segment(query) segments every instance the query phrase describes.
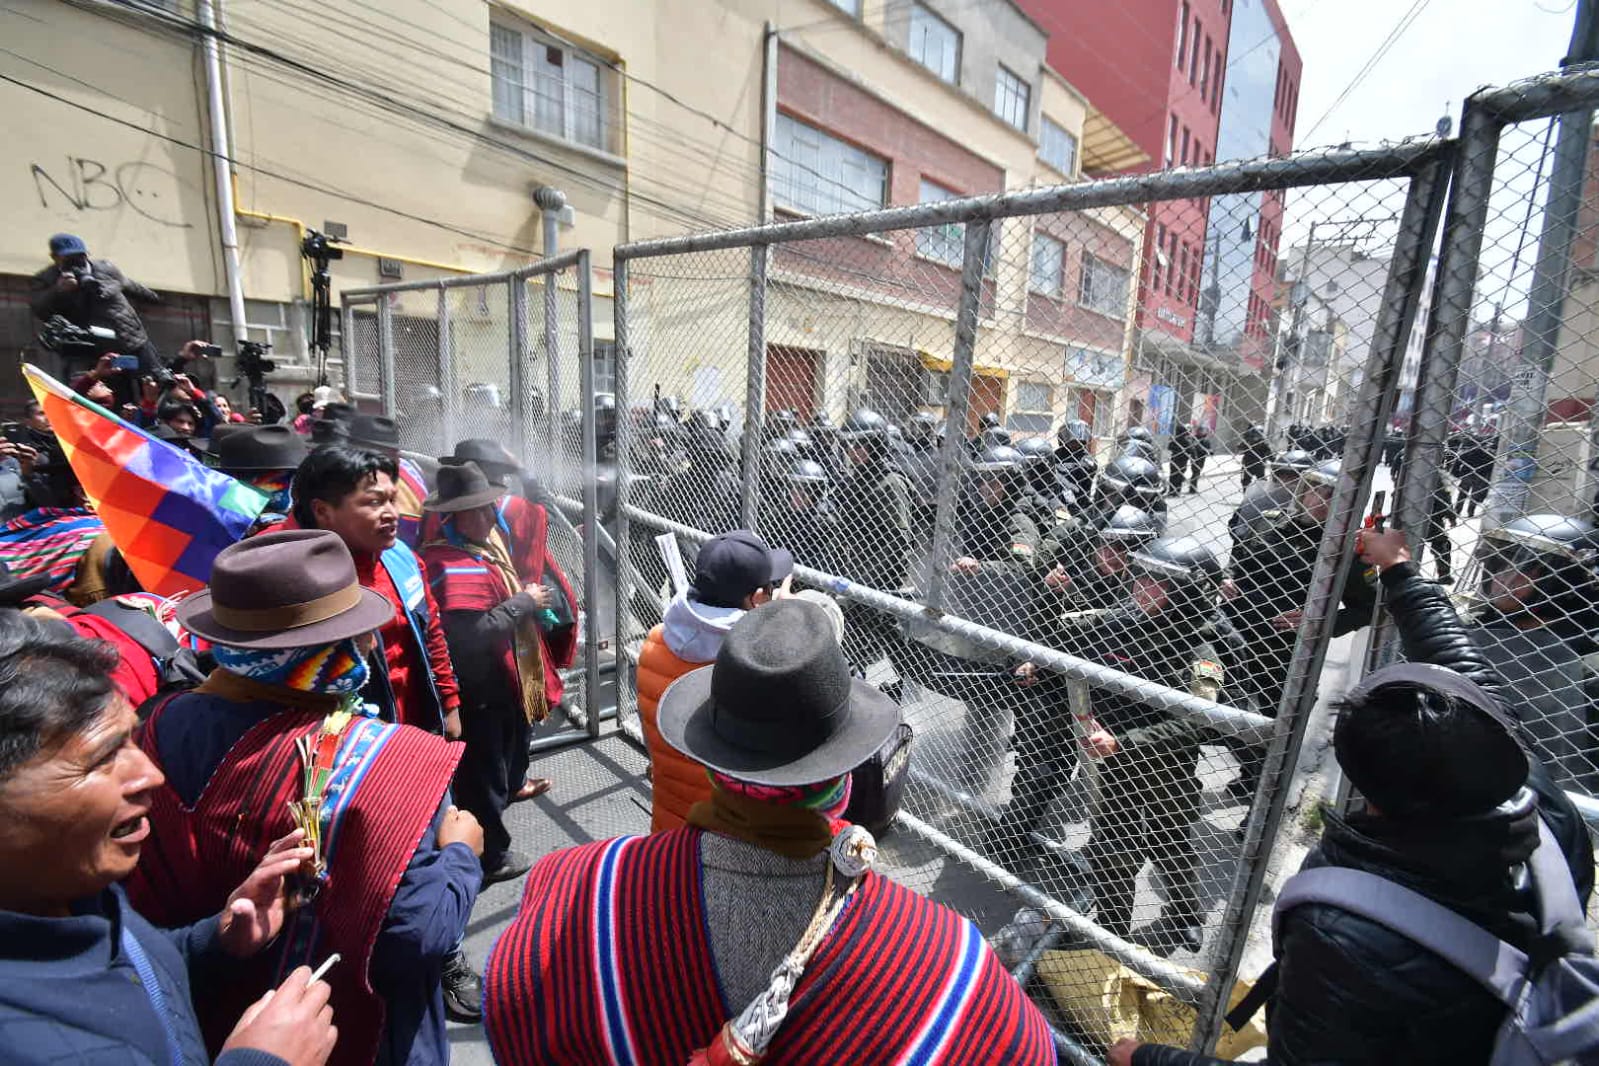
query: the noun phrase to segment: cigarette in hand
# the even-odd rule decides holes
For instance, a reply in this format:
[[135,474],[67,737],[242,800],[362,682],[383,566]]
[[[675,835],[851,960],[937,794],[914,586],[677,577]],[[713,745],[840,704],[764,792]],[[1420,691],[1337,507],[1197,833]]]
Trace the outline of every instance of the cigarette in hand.
[[340,961],[341,955],[336,952],[328,957],[311,975],[307,982],[307,986],[316,982],[324,977],[334,964]]

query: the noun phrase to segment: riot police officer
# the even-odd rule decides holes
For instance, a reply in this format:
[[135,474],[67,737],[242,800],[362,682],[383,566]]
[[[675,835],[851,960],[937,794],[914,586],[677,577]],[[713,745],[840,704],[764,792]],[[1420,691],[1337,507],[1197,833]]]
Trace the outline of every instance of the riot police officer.
[[1021,458],[1021,468],[1025,483],[1025,505],[1039,530],[1051,529],[1056,523],[1070,519],[1073,502],[1057,478],[1052,462],[1053,450],[1045,438],[1029,438],[1016,444],[1015,449]]
[[[1071,542],[1056,546],[1039,590],[1033,638],[1072,655],[1081,655],[1089,647],[1084,637],[1108,612],[1126,602],[1132,583],[1131,555],[1159,539],[1159,526],[1148,512],[1124,505],[1101,530],[1078,527]],[[1043,853],[1033,836],[1047,812],[1068,787],[1079,758],[1071,708],[1064,680],[1025,662],[1015,672],[1018,684],[1026,691],[1018,713],[1015,735],[1016,771],[1011,786],[1011,799],[989,845],[1031,862]]]
[[908,421],[904,431],[904,448],[896,460],[906,479],[911,495],[912,529],[916,544],[925,549],[931,542],[937,499],[941,444],[938,419],[930,412],[919,412]]
[[1181,495],[1193,457],[1195,440],[1187,424],[1178,423],[1174,428],[1167,450],[1169,463],[1169,468],[1167,492],[1172,495]]
[[[1253,699],[1257,712],[1275,718],[1281,701],[1335,487],[1340,475],[1340,460],[1326,460],[1299,473],[1294,500],[1270,529],[1237,544],[1231,562],[1229,584],[1223,595],[1223,612],[1245,642],[1243,650],[1230,667],[1239,699]],[[1344,587],[1342,605],[1334,621],[1333,635],[1343,635],[1369,624],[1375,603],[1374,586],[1360,574],[1352,574]],[[1263,752],[1255,748],[1240,754],[1242,773],[1229,789],[1235,798],[1248,801],[1258,781]]]
[[[904,475],[891,463],[888,422],[875,411],[864,407],[851,414],[840,430],[841,439],[851,470],[835,492],[832,556],[837,562],[840,577],[885,592],[897,592],[905,586],[909,576],[911,539],[909,490]],[[862,673],[886,654],[893,660],[901,644],[897,620],[846,599],[846,650],[854,667]],[[896,698],[900,697],[898,680],[884,690]]]
[[[1093,690],[1083,747],[1097,761],[1099,797],[1092,818],[1087,858],[1094,875],[1097,923],[1123,938],[1131,934],[1136,879],[1147,862],[1159,865],[1166,888],[1166,902],[1160,919],[1140,937],[1154,950],[1165,955],[1180,946],[1196,953],[1202,946],[1203,913],[1196,880],[1192,828],[1198,816],[1201,786],[1196,774],[1200,745],[1214,736],[1205,722],[1108,689]],[[1083,635],[1084,655],[1140,678],[1216,700],[1224,676],[1217,660],[1221,648],[1237,646],[1237,636],[1217,617],[1214,606],[1222,565],[1216,551],[1193,537],[1160,538],[1130,555],[1133,583],[1128,601]]]
[[1599,728],[1599,587],[1599,531],[1584,519],[1553,514],[1532,514],[1485,533],[1479,546],[1482,604],[1470,629],[1473,639],[1498,670],[1515,699],[1505,700],[1505,708],[1521,723],[1529,745],[1562,787],[1591,792],[1599,782],[1595,730]]
[[1070,490],[1078,507],[1086,505],[1099,467],[1088,450],[1092,435],[1091,427],[1085,421],[1073,419],[1063,424],[1057,432],[1055,458],[1057,476]]
[[1235,551],[1240,543],[1277,525],[1292,509],[1301,474],[1314,464],[1310,453],[1300,450],[1290,450],[1268,460],[1269,477],[1250,486],[1229,520],[1229,531]]
[[1267,463],[1271,456],[1270,444],[1262,427],[1258,425],[1251,425],[1245,431],[1242,437],[1243,448],[1241,457],[1242,467],[1242,488],[1247,492],[1253,482],[1265,476]]
[[768,446],[769,464],[763,464],[764,485],[761,500],[761,532],[770,542],[786,545],[799,564],[830,573],[835,571],[829,554],[832,543],[828,497],[831,480],[822,464],[798,451],[780,448],[775,445],[793,443],[785,440]]
[[1126,504],[1149,511],[1165,529],[1167,507],[1163,491],[1163,483],[1158,466],[1150,460],[1134,455],[1122,455],[1110,462],[1099,474],[1095,486],[1093,503],[1083,514],[1084,522],[1095,528],[1105,525],[1118,508]]
[[[986,626],[1008,632],[1025,632],[1030,622],[1040,533],[1027,504],[1021,455],[1013,448],[993,443],[969,460],[955,518],[954,558],[947,583],[947,611]],[[979,646],[959,647],[934,639],[931,646],[961,659],[932,684],[967,705],[966,756],[960,766],[969,783],[981,782],[1000,761],[1009,724],[1007,717],[1018,712],[1018,692],[1011,683],[1008,658],[1004,652]]]

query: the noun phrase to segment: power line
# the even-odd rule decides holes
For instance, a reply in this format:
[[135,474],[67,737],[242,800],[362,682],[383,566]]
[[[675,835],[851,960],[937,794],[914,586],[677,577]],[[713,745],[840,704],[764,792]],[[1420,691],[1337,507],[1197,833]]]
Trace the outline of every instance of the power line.
[[1307,138],[1313,135],[1366,78],[1389,52],[1408,28],[1414,23],[1432,0],[1414,0],[1411,6],[1336,98],[1332,104],[1306,133]]

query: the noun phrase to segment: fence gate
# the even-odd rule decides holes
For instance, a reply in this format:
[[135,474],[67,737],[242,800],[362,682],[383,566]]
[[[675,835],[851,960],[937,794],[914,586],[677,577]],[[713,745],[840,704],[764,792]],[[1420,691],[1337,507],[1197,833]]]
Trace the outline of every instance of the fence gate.
[[[1213,1043],[1242,953],[1339,606],[1370,489],[1442,210],[1453,145],[1429,140],[1372,151],[1342,150],[624,245],[615,249],[619,493],[617,647],[635,654],[670,590],[654,537],[669,531],[688,549],[725,528],[751,526],[797,554],[800,582],[840,598],[848,616],[847,654],[866,677],[898,695],[918,736],[897,846],[931,848],[982,876],[944,869],[936,892],[976,916],[989,932],[1005,919],[995,888],[1043,913],[1061,946],[1094,946],[1198,1009],[1195,1026],[1170,1038],[1201,1049]],[[1305,565],[1298,582],[1229,611],[1244,639],[1202,626],[1217,587],[1185,587],[1157,562],[1127,563],[1115,550],[1097,551],[1093,500],[1071,498],[1057,475],[1056,430],[1085,413],[1101,467],[1125,451],[1116,431],[1148,427],[1157,485],[1142,503],[1186,551],[1224,562],[1253,536],[1292,536]],[[1243,492],[1236,442],[1250,423],[1347,423],[1343,463],[1324,516],[1289,494],[1262,508],[1283,524],[1229,526]],[[1033,953],[1041,974],[1097,1003],[1100,972]],[[1195,659],[1218,659],[1228,668],[1220,703],[1192,690]],[[1046,441],[1029,463],[984,446],[1005,437]],[[850,412],[866,406],[891,424],[882,434],[844,432]],[[639,731],[634,687],[624,674],[617,685],[623,726]],[[1288,307],[1274,307],[1275,265],[1302,282]],[[1168,220],[1144,247],[1144,211],[1159,201]],[[1259,788],[1228,787],[1241,763],[1259,768]],[[1043,667],[1043,684],[1019,685],[1013,670],[1024,661]],[[1151,271],[1150,308],[1134,305],[1141,271]],[[1079,760],[1076,728],[1104,755]],[[1081,610],[1112,616],[1085,637]],[[1180,474],[1199,491],[1165,494]],[[1087,1051],[1062,1038],[1069,1056],[1091,1062]],[[1134,483],[1149,471],[1118,467]]]
[[[465,438],[488,438],[502,443],[524,462],[524,489],[549,511],[549,548],[582,599],[583,660],[568,673],[569,684],[582,683],[564,704],[573,726],[597,737],[600,721],[600,649],[606,638],[595,621],[601,607],[596,537],[580,537],[577,526],[598,531],[595,403],[583,400],[594,396],[590,252],[580,249],[509,272],[345,290],[342,294],[342,334],[347,396],[360,408],[395,418],[404,450],[427,465]],[[557,732],[549,740],[558,743],[573,734]]]

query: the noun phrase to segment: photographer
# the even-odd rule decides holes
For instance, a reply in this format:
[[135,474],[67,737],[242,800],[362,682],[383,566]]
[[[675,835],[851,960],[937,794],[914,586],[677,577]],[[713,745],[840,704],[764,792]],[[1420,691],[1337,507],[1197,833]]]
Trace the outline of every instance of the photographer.
[[164,372],[158,352],[149,340],[144,324],[130,301],[148,305],[161,302],[153,291],[130,279],[108,260],[91,260],[82,238],[69,234],[59,234],[51,238],[49,244],[53,265],[33,276],[31,302],[34,315],[43,322],[59,314],[80,328],[101,327],[114,331],[118,352],[138,358],[140,372],[162,376]]

